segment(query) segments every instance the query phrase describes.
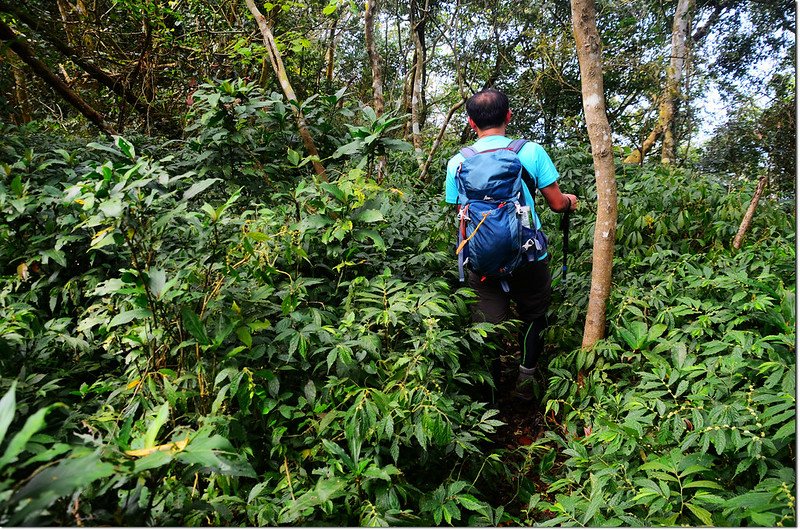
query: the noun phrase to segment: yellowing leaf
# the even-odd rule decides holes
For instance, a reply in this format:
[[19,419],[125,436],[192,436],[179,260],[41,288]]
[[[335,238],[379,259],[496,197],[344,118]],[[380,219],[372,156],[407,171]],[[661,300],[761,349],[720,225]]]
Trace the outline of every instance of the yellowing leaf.
[[139,385],[141,381],[140,379],[136,379],[132,381],[127,385],[127,390],[133,389]]
[[143,457],[158,451],[171,451],[175,452],[182,451],[187,445],[189,440],[188,437],[177,442],[173,442],[148,448],[124,451],[126,455],[134,457]]
[[17,273],[20,279],[24,281],[26,281],[29,277],[29,268],[27,264],[28,263],[22,262],[17,267]]

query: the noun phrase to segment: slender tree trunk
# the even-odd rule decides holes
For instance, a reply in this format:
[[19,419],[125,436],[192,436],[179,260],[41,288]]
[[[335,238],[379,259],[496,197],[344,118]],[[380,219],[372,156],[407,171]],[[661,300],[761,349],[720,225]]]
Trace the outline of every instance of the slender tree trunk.
[[689,14],[693,4],[693,0],[679,0],[673,22],[672,37],[672,53],[669,67],[667,73],[667,87],[664,102],[665,107],[663,112],[665,125],[662,147],[662,164],[673,164],[675,160],[675,152],[674,129],[677,101],[681,95],[681,81],[688,54],[688,45],[690,18]]
[[319,154],[306,123],[305,119],[283,63],[281,56],[277,48],[270,26],[256,5],[254,0],[246,0],[246,4],[256,21],[262,34],[265,45],[274,70],[284,93],[296,117],[299,132],[307,152],[317,159],[312,161],[315,172],[322,180],[327,181],[325,169],[319,160]]
[[374,17],[376,12],[379,8],[379,0],[367,0],[364,17],[365,29],[365,42],[370,63],[372,75],[373,105],[376,115],[380,117],[384,113],[383,79],[381,63],[381,57],[376,48],[374,36]]
[[32,71],[52,88],[63,98],[103,132],[110,135],[115,134],[114,129],[105,120],[103,115],[89,105],[61,79],[57,76],[40,60],[36,56],[25,38],[17,34],[6,24],[0,18],[0,39],[26,64],[30,67]]
[[675,158],[674,149],[674,139],[672,130],[674,123],[676,101],[680,96],[680,87],[683,70],[687,55],[687,43],[690,19],[689,13],[694,0],[679,0],[673,21],[670,65],[668,66],[665,89],[660,99],[658,120],[654,128],[644,141],[641,147],[633,151],[623,162],[630,164],[640,164],[659,137],[663,134],[664,138],[662,150],[662,163],[673,163]]
[[764,174],[760,179],[757,185],[754,195],[744,216],[732,244],[733,248],[737,250],[741,248],[744,238],[751,224],[759,201],[768,182],[768,174]]
[[435,153],[438,149],[451,119],[455,112],[459,109],[466,103],[466,99],[462,98],[460,101],[454,104],[450,109],[429,152],[428,156],[421,168],[419,177],[422,182],[426,181],[431,164]]
[[25,72],[14,53],[9,49],[6,54],[13,76],[15,85],[14,88],[14,97],[16,101],[16,108],[18,111],[18,120],[14,119],[16,123],[27,123],[31,121],[31,111],[28,94],[27,85],[27,80]]
[[582,344],[582,348],[590,348],[605,335],[606,305],[610,293],[617,214],[617,190],[614,172],[614,163],[610,128],[605,111],[602,62],[599,37],[596,25],[595,5],[594,0],[571,0],[573,29],[579,61],[583,104],[594,163],[598,204],[594,238],[591,288]]
[[75,39],[73,35],[74,28],[72,23],[69,19],[69,14],[73,7],[65,0],[57,0],[57,4],[67,42],[68,46],[75,46]]
[[332,22],[329,30],[327,47],[326,52],[326,80],[329,87],[332,85],[334,72],[334,63],[336,43],[336,30],[339,19],[337,15]]
[[[375,14],[379,9],[379,0],[367,0],[364,17],[365,29],[365,43],[370,63],[372,75],[373,103],[374,110],[377,117],[381,117],[384,112],[385,105],[383,93],[383,76],[381,64],[382,60],[375,44],[374,33],[374,22]],[[385,154],[377,157],[376,180],[380,183],[383,179],[386,171],[387,163],[387,158]]]
[[414,75],[411,96],[411,122],[412,140],[418,164],[421,168],[424,162],[422,158],[422,136],[421,132],[423,125],[423,100],[425,61],[425,50],[423,41],[424,31],[427,14],[427,2],[420,17],[417,12],[419,8],[417,2],[413,2],[410,8],[411,14],[411,35],[415,51]]

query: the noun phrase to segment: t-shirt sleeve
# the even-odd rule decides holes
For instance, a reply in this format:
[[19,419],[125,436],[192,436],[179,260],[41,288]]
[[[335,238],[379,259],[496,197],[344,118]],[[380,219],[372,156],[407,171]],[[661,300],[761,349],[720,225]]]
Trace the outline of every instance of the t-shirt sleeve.
[[552,161],[547,153],[541,145],[533,142],[529,142],[524,145],[519,154],[520,160],[531,175],[535,181],[539,189],[549,186],[558,180],[558,173]]
[[461,160],[460,161],[458,156],[451,158],[447,165],[447,169],[444,188],[445,196],[445,202],[455,204],[458,202],[458,192],[455,177],[456,172]]

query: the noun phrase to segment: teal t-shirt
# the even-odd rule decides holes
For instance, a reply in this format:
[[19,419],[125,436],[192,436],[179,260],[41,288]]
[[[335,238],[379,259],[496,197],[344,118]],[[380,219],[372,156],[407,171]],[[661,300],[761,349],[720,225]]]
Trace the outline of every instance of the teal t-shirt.
[[[553,163],[542,146],[534,142],[528,141],[518,153],[520,161],[536,184],[537,188],[541,189],[556,182],[558,178],[558,173]],[[445,201],[455,205],[458,201],[458,193],[455,178],[456,172],[459,166],[464,160],[463,155],[459,152],[448,161],[445,185]],[[478,152],[491,149],[506,148],[512,140],[506,136],[498,135],[491,135],[479,139],[471,146]],[[535,229],[541,229],[541,222],[533,207],[532,193],[523,181],[523,190],[525,197],[525,204],[530,205]]]

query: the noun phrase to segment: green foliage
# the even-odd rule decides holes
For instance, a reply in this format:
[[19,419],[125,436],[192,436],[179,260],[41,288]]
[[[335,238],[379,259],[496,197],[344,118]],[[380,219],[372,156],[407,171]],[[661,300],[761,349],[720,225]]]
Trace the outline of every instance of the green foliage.
[[551,360],[548,409],[554,413],[550,442],[564,457],[557,474],[550,475],[547,500],[537,500],[532,510],[548,509],[556,515],[545,525],[636,526],[667,525],[792,525],[796,517],[793,493],[796,480],[791,453],[795,437],[795,345],[794,236],[790,217],[773,202],[760,207],[753,244],[734,254],[728,248],[750,190],[730,194],[717,184],[681,171],[645,168],[631,176],[629,168],[620,183],[620,207],[613,289],[608,310],[609,336],[588,352],[578,347]]
[[[198,98],[194,141],[153,147],[120,137],[83,146],[42,140],[13,128],[0,156],[1,270],[0,285],[0,487],[0,524],[216,525],[632,525],[794,525],[795,345],[794,231],[786,205],[763,201],[743,250],[733,253],[729,244],[753,190],[750,182],[738,190],[687,171],[660,167],[619,168],[620,208],[612,294],[608,306],[608,336],[591,351],[580,350],[580,331],[589,288],[594,192],[591,158],[585,146],[568,146],[554,154],[564,189],[577,192],[587,206],[573,216],[569,274],[556,277],[550,330],[547,431],[542,438],[512,450],[497,444],[500,415],[477,398],[476,386],[488,383],[489,335],[514,328],[469,322],[474,293],[457,284],[451,213],[441,205],[438,185],[419,192],[402,183],[407,175],[379,185],[361,166],[362,159],[381,154],[376,144],[395,123],[391,116],[350,125],[352,143],[353,159],[329,162],[329,183],[310,177],[298,152],[256,140],[276,128],[281,103],[240,82],[204,87]],[[562,254],[557,215],[539,208],[556,261]],[[270,164],[276,169],[267,186],[239,186]]]
[[[466,393],[487,375],[476,349],[488,335],[486,326],[468,324],[468,292],[454,291],[435,269],[419,270],[419,255],[430,243],[404,230],[391,229],[424,199],[398,191],[388,194],[357,167],[326,184],[303,179],[274,193],[267,204],[243,201],[239,188],[223,188],[211,155],[186,172],[187,152],[153,159],[121,137],[112,142],[89,144],[85,161],[69,151],[38,156],[30,150],[10,151],[0,193],[4,231],[15,244],[2,248],[6,262],[1,291],[3,374],[18,374],[0,408],[0,424],[16,432],[0,468],[8,492],[0,500],[0,520],[10,524],[237,524],[367,524],[426,523],[442,516],[421,508],[422,496],[449,481],[455,470],[484,457],[481,446],[500,423],[491,411]],[[445,516],[454,523],[474,513],[492,515],[468,493],[455,495],[464,511]],[[230,115],[217,107],[205,113],[209,130]],[[66,421],[49,421],[56,403]],[[407,251],[388,256],[387,241]]]

